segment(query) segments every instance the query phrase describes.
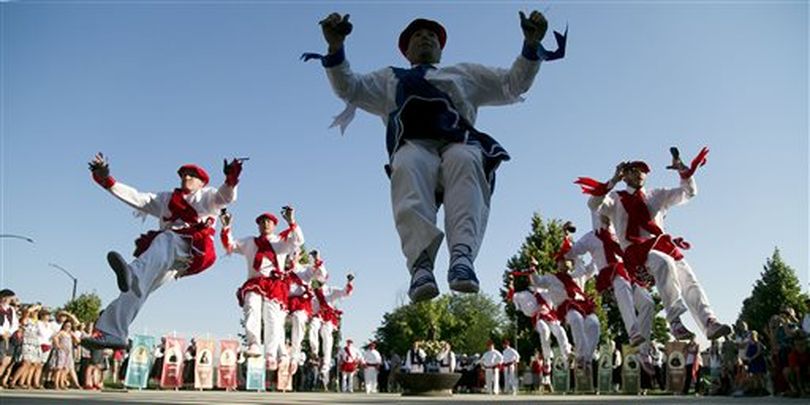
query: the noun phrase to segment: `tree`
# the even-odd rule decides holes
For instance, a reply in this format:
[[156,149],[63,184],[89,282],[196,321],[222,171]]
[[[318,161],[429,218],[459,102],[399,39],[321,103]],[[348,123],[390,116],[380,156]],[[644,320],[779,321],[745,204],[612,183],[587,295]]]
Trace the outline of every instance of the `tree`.
[[84,323],[91,322],[95,322],[99,315],[101,308],[101,299],[96,293],[92,292],[93,293],[83,293],[76,298],[67,302],[62,309],[69,312],[77,317],[80,322]]
[[800,313],[806,310],[804,302],[807,297],[806,293],[802,293],[800,283],[793,269],[783,262],[778,248],[775,248],[773,255],[766,262],[760,279],[756,281],[750,296],[743,301],[743,305],[738,320],[745,321],[748,325],[750,330],[756,330],[761,334],[767,335],[767,324],[772,315],[776,314],[784,307],[790,307]]
[[505,326],[503,314],[498,304],[491,298],[483,294],[444,294],[437,299],[404,305],[397,308],[391,312],[384,314],[382,323],[377,329],[375,336],[380,351],[384,353],[405,353],[414,341],[435,339],[449,342],[457,353],[477,353],[485,350],[487,339],[500,339]]

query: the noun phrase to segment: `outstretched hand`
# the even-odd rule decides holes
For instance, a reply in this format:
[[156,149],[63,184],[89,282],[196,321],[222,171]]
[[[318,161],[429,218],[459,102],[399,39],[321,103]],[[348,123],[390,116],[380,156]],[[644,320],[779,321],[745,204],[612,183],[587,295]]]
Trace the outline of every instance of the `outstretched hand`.
[[323,35],[325,40],[329,46],[329,52],[332,53],[336,51],[342,47],[346,37],[351,33],[353,27],[349,20],[350,15],[346,14],[342,16],[337,13],[332,13],[318,23],[321,25]]
[[531,44],[539,43],[545,36],[548,26],[548,22],[541,12],[534,9],[527,18],[523,11],[519,11],[520,21],[521,28],[523,32],[525,41]]
[[221,213],[220,217],[223,227],[229,227],[232,222],[232,216],[230,213],[226,212],[222,214]]
[[104,154],[100,152],[95,155],[95,158],[88,163],[89,168],[95,177],[104,178],[109,177],[110,173],[109,164]]

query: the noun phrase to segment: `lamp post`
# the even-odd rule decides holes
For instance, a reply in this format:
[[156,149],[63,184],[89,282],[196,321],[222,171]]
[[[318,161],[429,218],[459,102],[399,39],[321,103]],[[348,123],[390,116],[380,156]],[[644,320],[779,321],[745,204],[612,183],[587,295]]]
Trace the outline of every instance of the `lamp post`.
[[75,300],[76,296],[77,283],[78,279],[74,276],[67,270],[59,265],[52,263],[47,264],[50,266],[58,269],[65,273],[67,276],[71,278],[73,282],[72,297],[72,301]]
[[10,234],[0,234],[0,238],[14,238],[24,240],[28,242],[33,244],[35,242],[32,238],[20,235]]

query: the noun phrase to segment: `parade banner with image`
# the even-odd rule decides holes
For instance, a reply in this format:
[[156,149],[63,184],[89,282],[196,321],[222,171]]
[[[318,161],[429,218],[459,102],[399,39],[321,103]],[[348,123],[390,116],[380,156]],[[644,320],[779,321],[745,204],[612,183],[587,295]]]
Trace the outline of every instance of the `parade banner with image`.
[[641,388],[640,385],[641,365],[638,356],[638,349],[627,345],[622,346],[623,362],[621,371],[623,392],[627,394],[638,394]]
[[239,344],[237,341],[231,340],[222,340],[220,343],[220,352],[217,376],[217,387],[225,389],[237,389],[238,385],[237,375],[238,359],[237,351]]
[[594,393],[593,380],[592,364],[587,363],[582,366],[579,364],[576,365],[574,373],[575,381],[575,391],[578,393]]
[[183,384],[183,357],[185,342],[184,338],[170,337],[166,336],[165,341],[164,358],[160,381],[160,388],[180,388]]
[[246,390],[265,391],[265,383],[266,375],[265,360],[265,356],[259,356],[255,357],[247,357],[247,363]]
[[558,346],[554,350],[554,357],[552,363],[552,384],[554,392],[563,394],[568,392],[570,387],[570,368],[568,359],[563,355]]
[[667,390],[674,393],[679,393],[683,391],[687,370],[685,369],[686,363],[686,343],[674,341],[675,342],[668,342],[665,349],[667,354]]
[[129,352],[129,358],[124,383],[125,387],[144,389],[147,387],[149,376],[153,361],[153,348],[155,344],[155,338],[151,336],[139,335],[135,335],[132,340],[132,346]]
[[214,341],[209,339],[198,339],[196,341],[196,350],[194,375],[194,387],[198,389],[213,389],[213,363],[215,351]]
[[611,392],[613,388],[613,355],[614,350],[611,345],[605,344],[600,347],[600,353],[598,375],[598,392],[603,393]]

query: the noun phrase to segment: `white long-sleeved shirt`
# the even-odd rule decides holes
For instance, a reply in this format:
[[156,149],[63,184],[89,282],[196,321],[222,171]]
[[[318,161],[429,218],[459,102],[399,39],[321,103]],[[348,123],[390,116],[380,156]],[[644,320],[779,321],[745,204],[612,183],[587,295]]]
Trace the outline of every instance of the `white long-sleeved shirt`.
[[[545,274],[541,275],[536,273],[531,276],[530,280],[533,286],[538,289],[546,300],[556,308],[570,298],[584,299],[587,297],[569,297],[568,293],[563,282],[553,274]],[[575,283],[583,290],[587,278],[593,275],[595,267],[591,266],[588,270],[583,270],[578,266],[571,275]]]
[[503,364],[517,364],[520,360],[520,355],[513,347],[508,347],[503,350],[502,356]]
[[[19,326],[19,319],[17,315],[16,310],[10,306],[6,306],[1,308],[2,312],[0,322],[0,335],[11,335],[18,330]],[[9,316],[6,315],[8,312]]]
[[365,365],[370,366],[380,366],[382,362],[382,358],[379,352],[375,349],[366,349],[363,354],[363,361]]
[[288,255],[304,244],[304,237],[300,227],[295,224],[287,239],[283,239],[276,234],[265,236],[270,243],[276,255],[277,262],[282,268],[276,269],[275,264],[266,258],[262,258],[262,262],[258,272],[253,268],[253,264],[258,248],[253,237],[247,237],[236,240],[233,239],[230,226],[225,228],[222,231],[225,236],[223,243],[229,253],[235,252],[245,256],[247,267],[247,279],[262,276],[269,276],[273,271],[282,272]]
[[484,353],[481,360],[482,364],[485,368],[492,368],[498,366],[503,363],[503,355],[497,350],[494,348]]
[[[322,283],[325,282],[328,274],[325,265],[321,264],[320,266],[306,266],[296,265],[292,271],[305,285],[310,285],[311,280],[315,279]],[[296,283],[290,283],[290,287],[289,296],[295,297],[303,295],[305,291],[305,287]]]
[[[343,288],[339,288],[327,285],[324,285],[320,288],[322,289],[325,301],[332,307],[336,307],[336,304],[343,299],[349,297],[353,291],[353,287],[349,287],[348,284]],[[320,309],[320,304],[316,296],[313,293],[312,302],[313,313],[316,317]]]
[[[522,100],[520,96],[530,88],[539,70],[541,61],[530,60],[522,55],[517,57],[510,69],[486,67],[478,64],[464,63],[428,70],[424,78],[449,96],[461,115],[474,125],[479,107],[511,104]],[[348,61],[343,59],[338,65],[326,68],[327,76],[335,93],[343,100],[381,118],[386,126],[389,114],[397,108],[396,100],[398,80],[391,68],[385,68],[366,74],[358,74],[353,72]]]
[[[426,352],[422,349],[416,349],[416,356],[413,355],[415,349],[411,348],[406,354],[406,359],[404,365],[405,369],[412,373],[420,373],[424,371],[423,364],[426,360]],[[417,357],[421,359],[420,361],[412,357]]]
[[[664,219],[667,212],[671,207],[685,203],[697,194],[697,187],[693,176],[686,179],[681,179],[679,187],[673,188],[660,188],[647,191],[642,188],[648,210],[652,219],[664,231]],[[598,214],[608,216],[615,228],[617,238],[622,248],[626,248],[632,243],[627,239],[626,232],[629,215],[622,204],[618,191],[614,191],[604,196],[594,196],[590,198],[588,204],[590,209]],[[649,238],[650,234],[645,230],[640,228],[640,236]],[[632,187],[627,187],[625,191],[632,194],[637,190]]]
[[[180,219],[169,222],[164,220],[172,215],[168,207],[173,191],[155,193],[141,192],[132,187],[117,181],[108,191],[114,196],[136,210],[137,212],[159,218],[159,228],[163,230],[183,228],[188,225]],[[212,227],[215,223],[221,209],[236,201],[237,192],[236,186],[232,187],[224,183],[220,188],[204,187],[183,197],[196,211],[200,222],[208,222]]]
[[[526,290],[513,293],[512,300],[518,310],[519,310],[526,316],[530,318],[538,311],[543,310],[538,304],[535,296],[532,291]],[[546,291],[538,292],[541,296],[552,308],[548,309],[553,309],[553,304]]]
[[[595,231],[590,231],[581,237],[573,244],[571,249],[564,257],[573,260],[580,259],[587,254],[590,256],[595,269],[600,270],[606,267],[609,263],[602,240],[597,237]],[[591,266],[584,266],[578,270],[588,272],[592,270]],[[621,256],[616,256],[616,262],[622,262]],[[576,269],[575,274],[580,275]],[[612,233],[612,230],[608,230]]]

